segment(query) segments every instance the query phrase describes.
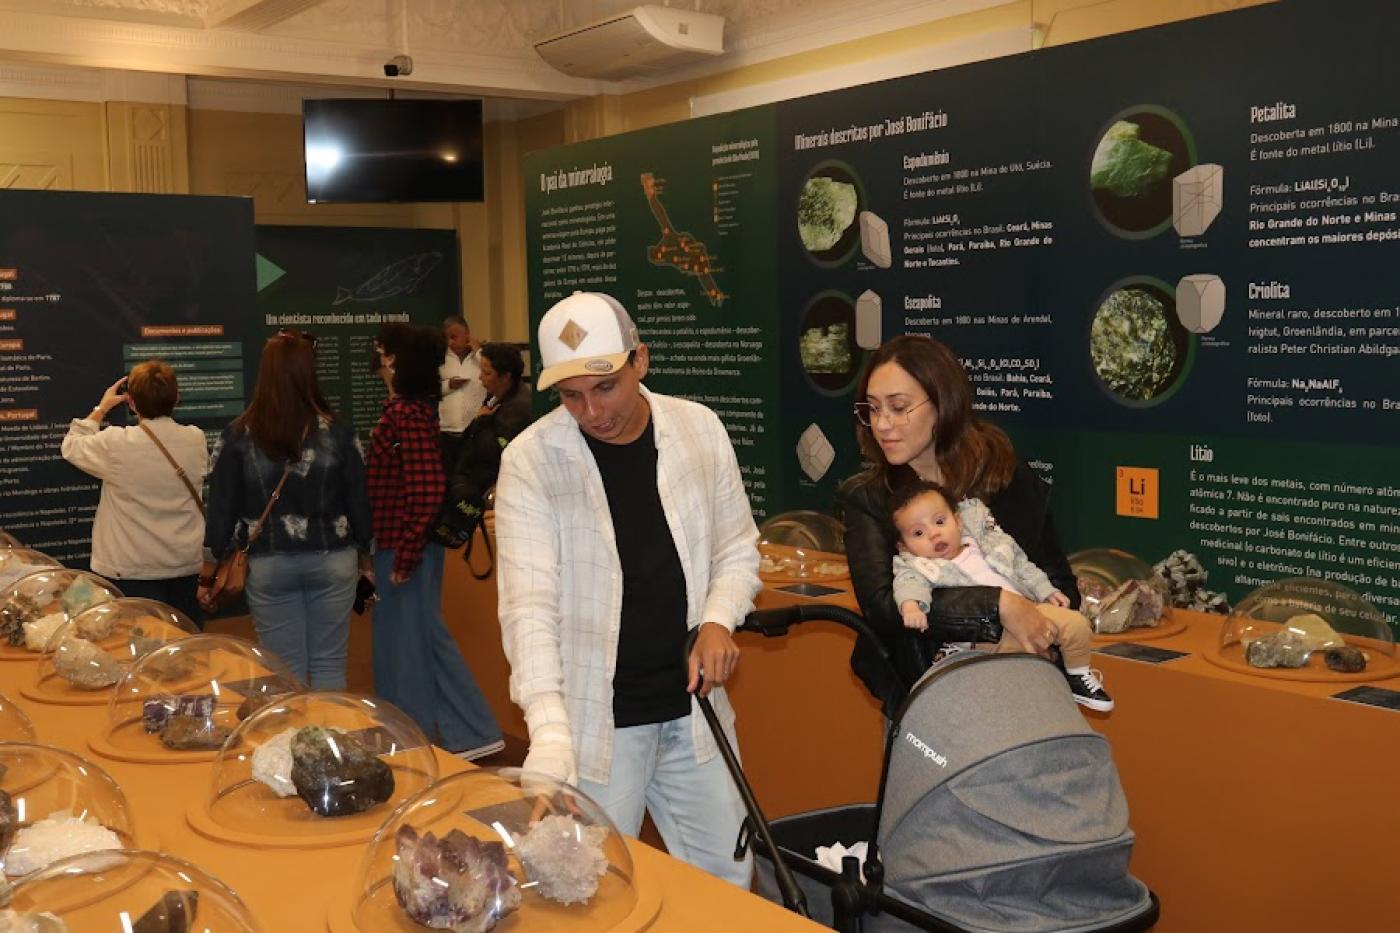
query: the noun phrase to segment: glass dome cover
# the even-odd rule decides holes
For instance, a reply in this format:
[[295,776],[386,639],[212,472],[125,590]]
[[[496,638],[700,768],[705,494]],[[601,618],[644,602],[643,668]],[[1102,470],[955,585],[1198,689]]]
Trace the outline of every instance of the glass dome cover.
[[438,779],[438,761],[429,741],[410,717],[384,700],[335,692],[308,692],[279,697],[246,717],[233,732],[214,760],[208,798],[191,809],[190,822],[203,835],[227,841],[295,847],[314,847],[368,841],[396,806],[421,792]]
[[59,627],[51,637],[38,663],[34,685],[21,689],[26,697],[44,702],[72,705],[99,705],[107,701],[106,691],[116,683],[138,658],[170,641],[197,633],[197,628],[186,615],[160,602],[139,598],[123,597],[88,608]]
[[1146,562],[1128,552],[1116,549],[1097,548],[1078,551],[1069,556],[1068,561],[1075,577],[1081,600],[1080,611],[1090,622],[1096,634],[1104,635],[1122,633],[1129,629],[1156,628],[1168,614],[1165,583]]
[[1357,592],[1341,584],[1317,577],[1280,579],[1259,587],[1238,603],[1222,625],[1217,661],[1259,675],[1307,680],[1380,679],[1399,674],[1394,633],[1384,613]]
[[65,933],[116,933],[122,931],[172,933],[262,933],[262,928],[236,893],[202,869],[182,859],[152,851],[126,850],[73,856],[59,861],[14,886],[8,908],[21,915],[48,914],[58,918]]
[[171,641],[137,658],[113,688],[107,707],[106,729],[89,741],[93,750],[105,757],[144,763],[172,763],[196,760],[212,760],[240,721],[238,713],[241,706],[245,715],[267,698],[300,691],[303,687],[276,654],[234,636],[202,634]]
[[121,597],[123,593],[107,580],[90,573],[59,567],[41,567],[16,580],[0,592],[0,643],[10,649],[35,653],[43,651],[56,630],[77,614],[95,605]]
[[629,847],[599,806],[577,789],[541,775],[508,768],[474,770],[449,776],[396,809],[377,832],[362,861],[348,918],[331,917],[336,933],[408,933],[422,929],[430,917],[435,927],[489,930],[494,926],[543,933],[574,931],[640,930],[650,923],[659,908],[659,898],[638,885]]
[[33,742],[36,735],[35,729],[29,717],[7,696],[0,692],[0,742]]
[[816,511],[798,510],[779,514],[768,519],[759,528],[760,574],[769,579],[787,578],[801,580],[842,579],[850,574],[845,560],[844,525],[835,518]]
[[11,881],[40,870],[60,858],[95,850],[133,847],[137,842],[132,812],[121,789],[105,770],[66,750],[34,743],[0,742],[0,875]]
[[0,529],[0,549],[7,548],[23,548],[22,543],[16,538],[3,529]]

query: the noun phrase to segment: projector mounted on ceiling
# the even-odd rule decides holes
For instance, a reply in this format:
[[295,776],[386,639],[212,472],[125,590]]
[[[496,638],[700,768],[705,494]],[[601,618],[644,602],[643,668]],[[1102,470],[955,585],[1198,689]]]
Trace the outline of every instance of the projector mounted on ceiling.
[[575,27],[535,43],[535,49],[546,62],[559,71],[572,76],[612,80],[656,76],[707,56],[722,55],[724,20],[722,16],[653,5],[644,5],[587,25]]

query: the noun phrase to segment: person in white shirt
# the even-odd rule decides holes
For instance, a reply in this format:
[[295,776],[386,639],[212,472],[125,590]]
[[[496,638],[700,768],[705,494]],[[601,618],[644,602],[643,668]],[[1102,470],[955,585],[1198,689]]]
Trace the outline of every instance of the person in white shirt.
[[486,391],[480,380],[480,366],[479,345],[472,339],[467,321],[462,316],[451,316],[444,321],[444,333],[448,344],[445,358],[439,370],[442,397],[439,406],[439,415],[444,471],[449,476],[457,465],[466,428],[477,415],[486,399]]
[[[626,310],[609,295],[578,292],[549,309],[539,324],[540,388],[556,386],[562,404],[511,441],[504,451],[495,500],[499,613],[513,699],[524,711],[531,744],[523,767],[576,785],[602,806],[621,832],[635,836],[649,811],[671,854],[744,888],[750,883],[752,861],[734,859],[735,842],[744,814],[741,801],[691,693],[709,695],[732,743],[734,715],[721,686],[734,672],[740,654],[731,634],[750,610],[759,588],[757,534],[732,444],[717,415],[700,404],[651,392],[642,386],[650,356]],[[688,633],[698,629],[694,649],[685,656]]]
[[[92,527],[91,571],[115,582],[125,595],[152,598],[180,610],[198,624],[203,618],[196,596],[205,527],[202,505],[196,497],[208,471],[207,441],[201,428],[176,423],[170,417],[180,397],[175,371],[163,361],[153,360],[138,364],[129,375],[111,385],[87,417],[73,420],[62,444],[62,456],[74,466],[102,481],[100,499]],[[136,427],[102,427],[104,417],[123,403],[139,418]]]

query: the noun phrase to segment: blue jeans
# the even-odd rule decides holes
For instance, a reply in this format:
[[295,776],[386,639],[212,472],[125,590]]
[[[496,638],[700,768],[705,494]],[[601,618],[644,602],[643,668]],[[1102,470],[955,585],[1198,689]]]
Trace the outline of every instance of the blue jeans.
[[579,788],[603,808],[621,833],[635,837],[640,830],[644,811],[649,812],[672,856],[747,890],[752,876],[752,855],[747,853],[743,862],[733,858],[738,833],[745,814],[743,804],[721,757],[717,755],[702,765],[696,765],[691,716],[666,722],[616,729],[610,779],[606,785],[580,779]]
[[380,550],[373,556],[379,599],[373,610],[373,667],[376,693],[409,715],[430,740],[451,751],[466,751],[499,742],[502,733],[490,708],[446,626],[441,612],[444,548],[428,542],[420,565],[406,583],[396,586],[390,582],[395,556],[394,550]]
[[278,553],[250,557],[245,594],[260,643],[280,657],[301,681],[315,690],[341,690],[345,688],[350,615],[358,579],[358,559],[354,547],[328,552]]

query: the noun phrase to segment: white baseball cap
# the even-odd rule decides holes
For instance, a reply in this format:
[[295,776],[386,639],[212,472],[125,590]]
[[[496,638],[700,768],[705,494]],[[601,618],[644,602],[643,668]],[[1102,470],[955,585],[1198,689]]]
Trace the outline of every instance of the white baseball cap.
[[625,365],[629,356],[640,344],[637,328],[623,306],[610,295],[594,292],[577,292],[557,303],[546,312],[537,328],[542,368],[536,382],[537,389],[543,390],[563,380],[577,376],[599,376],[613,373]]

